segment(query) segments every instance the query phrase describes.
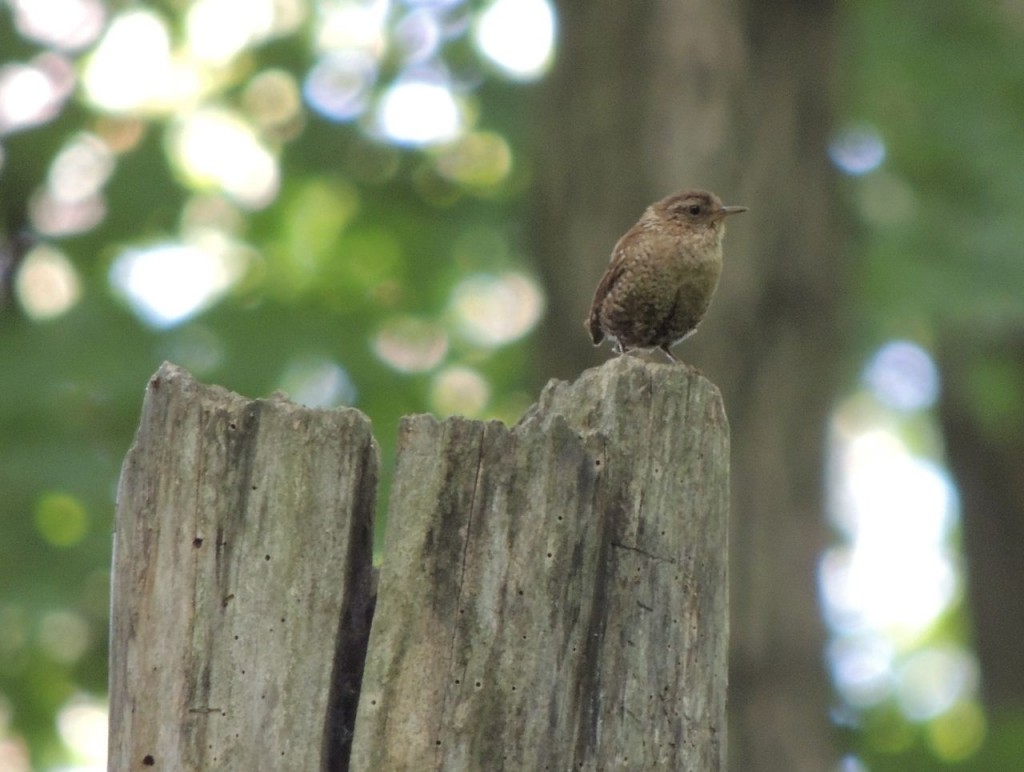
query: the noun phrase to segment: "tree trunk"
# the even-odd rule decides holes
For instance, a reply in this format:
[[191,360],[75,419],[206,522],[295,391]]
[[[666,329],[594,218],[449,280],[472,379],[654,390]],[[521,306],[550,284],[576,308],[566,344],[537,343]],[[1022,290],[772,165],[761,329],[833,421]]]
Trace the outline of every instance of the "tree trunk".
[[943,380],[940,414],[948,464],[958,487],[967,575],[968,609],[973,623],[974,643],[982,675],[982,693],[986,707],[1006,715],[1024,710],[1024,604],[1024,571],[1020,565],[1024,547],[1024,391],[1024,336],[1019,332],[990,333],[981,325],[962,324],[944,340],[939,362]]
[[732,627],[730,761],[735,770],[818,770],[832,767],[837,757],[829,717],[831,690],[823,662],[826,636],[817,605],[817,563],[827,535],[822,515],[825,428],[837,382],[844,340],[841,335],[847,270],[833,174],[826,155],[831,112],[829,93],[836,9],[833,3],[747,2],[564,0],[559,5],[562,37],[558,64],[545,86],[537,134],[538,184],[535,248],[546,276],[551,312],[538,364],[541,374],[568,374],[596,360],[581,325],[613,244],[650,202],[683,187],[708,187],[729,203],[747,205],[752,211],[730,220],[725,242],[726,264],[719,292],[698,334],[675,351],[720,381],[733,428]]
[[112,631],[110,769],[333,769],[379,770],[660,769],[724,771],[728,619],[727,596],[728,427],[718,391],[691,368],[622,358],[584,374],[574,385],[553,381],[519,425],[414,416],[402,424],[379,592],[367,649],[371,516],[377,457],[367,421],[356,411],[306,410],[280,399],[249,401],[218,388],[201,387],[168,364],[151,380],[135,445],[125,462],[118,504]]

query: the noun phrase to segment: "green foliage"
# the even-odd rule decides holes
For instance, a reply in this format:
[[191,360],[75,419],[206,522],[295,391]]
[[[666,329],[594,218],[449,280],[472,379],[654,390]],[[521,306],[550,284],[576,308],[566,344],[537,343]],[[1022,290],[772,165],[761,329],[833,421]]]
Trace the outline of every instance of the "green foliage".
[[[942,338],[966,329],[970,340],[999,340],[1024,326],[1024,262],[1020,258],[1024,221],[1018,214],[1024,197],[1024,99],[1024,61],[1019,54],[1024,31],[1024,17],[1014,4],[931,3],[923,0],[894,4],[877,0],[847,2],[840,114],[851,125],[869,125],[885,145],[885,160],[878,167],[845,183],[861,229],[860,319],[864,334],[859,344],[868,350],[891,338],[909,338],[934,351]],[[996,709],[986,714],[974,702],[959,702],[941,715],[914,723],[907,718],[893,698],[859,712],[853,745],[869,770],[1015,770],[1024,756],[1020,718]],[[995,436],[1019,435],[1021,427],[1021,364],[1009,348],[999,353],[986,343],[987,357],[970,362],[966,375],[976,411]],[[942,459],[942,442],[934,415],[921,413],[898,429],[900,436],[929,458]],[[970,644],[965,609],[954,607],[933,631],[935,639]]]
[[[0,276],[0,363],[0,528],[0,732],[26,739],[35,766],[50,766],[64,759],[54,718],[75,694],[104,695],[112,518],[120,463],[132,439],[147,379],[165,358],[185,366],[200,378],[253,397],[284,388],[300,399],[355,405],[370,415],[382,445],[385,492],[398,421],[403,414],[438,410],[437,383],[451,367],[470,368],[491,395],[461,411],[514,420],[522,406],[528,347],[519,334],[491,345],[465,338],[451,308],[453,289],[469,275],[527,271],[508,226],[508,210],[523,171],[473,172],[510,149],[505,135],[484,134],[494,153],[466,161],[460,141],[422,149],[401,149],[368,134],[369,118],[334,123],[305,106],[285,125],[262,126],[259,138],[275,156],[281,185],[270,206],[250,208],[209,182],[190,177],[170,156],[182,116],[194,106],[140,117],[113,115],[76,98],[52,121],[0,136],[0,246],[15,261],[25,257],[13,249],[19,232],[34,230],[29,205],[44,187],[54,159],[72,136],[87,130],[109,142],[126,141],[102,190],[107,213],[96,225],[66,236],[35,234],[34,243],[52,243],[69,259],[80,282],[81,298],[53,319],[33,318],[10,282],[16,274]],[[242,266],[241,276],[205,312],[168,327],[147,325],[111,285],[111,270],[126,248],[212,237]],[[219,75],[221,85],[202,97],[208,104],[245,113],[248,89],[259,75],[277,67],[300,83],[314,58],[311,14],[300,28],[248,47]],[[410,320],[409,329],[431,331],[445,345],[435,360],[406,372],[383,359],[374,341],[396,320]],[[0,11],[0,65],[28,61],[43,49],[19,35],[7,10]],[[472,108],[465,136],[476,138],[473,121],[518,102],[520,90],[492,82],[484,99],[463,95]],[[437,55],[465,76],[479,80],[486,69],[464,37],[444,44]],[[162,10],[176,44],[185,37],[184,3],[138,5]],[[403,69],[395,40],[390,40],[376,89],[380,93]],[[451,12],[470,16],[480,5],[470,3]],[[89,64],[88,51],[76,61],[80,75]]]
[[[969,728],[977,719],[961,714],[950,715],[948,723],[923,729],[906,725],[898,714],[891,713],[865,728],[863,736],[869,746],[861,753],[861,757],[872,772],[934,772],[939,769],[955,772],[987,772],[1017,769],[1024,754],[1024,717],[1013,713],[1001,714],[988,721],[982,718],[975,738],[974,730]],[[959,738],[964,737],[965,733],[980,742],[965,746],[959,745]]]
[[1024,192],[1024,137],[1020,132],[1024,111],[1020,84],[1024,82],[1024,60],[1019,56],[1024,20],[1013,5],[914,2],[897,4],[867,0],[847,4],[849,34],[844,82],[849,94],[841,110],[853,120],[866,121],[878,129],[888,150],[884,166],[854,183],[855,198],[866,225],[867,257],[864,290],[865,307],[881,336],[921,336],[924,323],[989,321],[1003,326],[1024,322],[1024,302],[1017,288],[1024,286],[1024,262],[1020,258],[1020,245],[1024,240],[1024,220],[1017,215]]

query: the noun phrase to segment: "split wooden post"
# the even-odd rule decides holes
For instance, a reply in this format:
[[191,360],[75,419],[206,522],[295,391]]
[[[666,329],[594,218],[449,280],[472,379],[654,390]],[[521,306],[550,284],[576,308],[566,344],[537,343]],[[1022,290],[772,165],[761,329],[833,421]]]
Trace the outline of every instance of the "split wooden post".
[[[126,461],[118,509],[112,654],[111,769],[137,769],[147,753],[161,769],[326,769],[383,770],[618,769],[724,770],[727,627],[728,428],[718,390],[686,366],[654,364],[623,356],[568,383],[552,382],[517,426],[415,415],[402,423],[376,609],[368,642],[370,504],[376,477],[375,450],[366,421],[354,411],[309,411],[279,400],[255,402],[197,384],[167,365],[151,382],[138,440]],[[206,538],[233,545],[205,557]],[[243,646],[261,633],[269,636],[266,647]],[[213,523],[238,526],[229,541]]]

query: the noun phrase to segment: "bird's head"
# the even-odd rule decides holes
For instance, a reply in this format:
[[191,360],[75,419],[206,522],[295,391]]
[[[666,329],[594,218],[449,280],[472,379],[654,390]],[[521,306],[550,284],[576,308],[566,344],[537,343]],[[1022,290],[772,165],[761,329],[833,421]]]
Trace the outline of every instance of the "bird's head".
[[673,194],[656,203],[653,208],[665,218],[696,227],[705,226],[715,226],[722,222],[727,216],[747,211],[747,207],[739,206],[724,206],[718,196],[708,191],[693,189]]

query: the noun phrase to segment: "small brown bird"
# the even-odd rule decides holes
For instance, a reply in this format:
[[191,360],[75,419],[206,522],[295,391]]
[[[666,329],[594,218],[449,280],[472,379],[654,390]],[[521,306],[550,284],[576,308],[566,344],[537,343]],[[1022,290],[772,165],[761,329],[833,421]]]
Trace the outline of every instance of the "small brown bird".
[[723,259],[722,242],[727,216],[748,210],[741,206],[724,206],[715,194],[702,190],[689,190],[673,194],[649,206],[639,220],[615,245],[609,265],[596,290],[586,325],[595,346],[606,336],[614,341],[616,352],[621,354],[637,348],[660,348],[672,361],[677,361],[670,348],[694,332],[708,309],[722,271]]

